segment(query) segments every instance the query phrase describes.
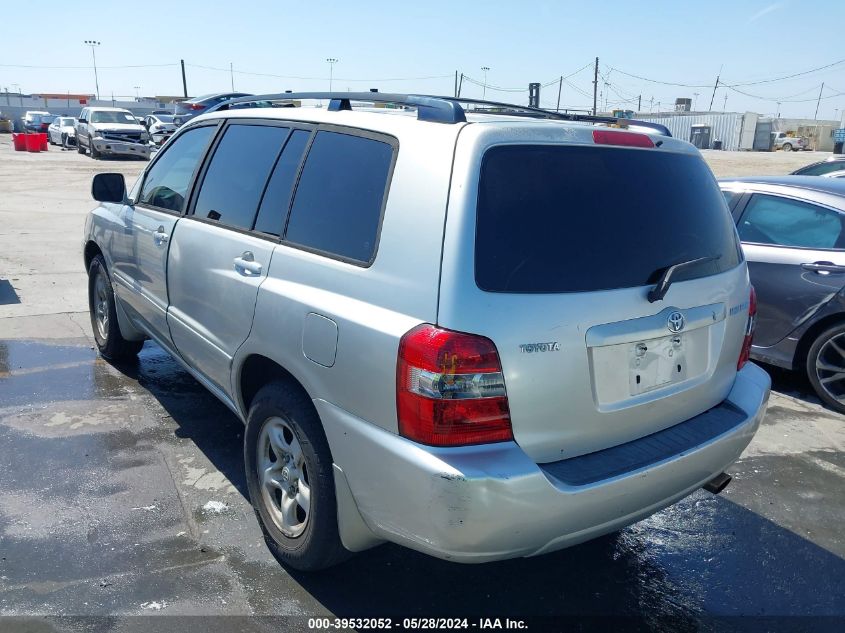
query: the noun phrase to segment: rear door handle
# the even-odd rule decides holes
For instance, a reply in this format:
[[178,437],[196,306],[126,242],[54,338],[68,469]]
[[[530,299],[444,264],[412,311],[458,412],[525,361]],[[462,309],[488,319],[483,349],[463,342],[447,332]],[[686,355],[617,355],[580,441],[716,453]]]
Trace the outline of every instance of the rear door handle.
[[169,234],[166,233],[163,226],[159,226],[157,230],[152,235],[154,241],[157,246],[160,246],[165,243],[169,240]]
[[802,263],[801,266],[803,269],[813,271],[819,274],[825,275],[833,273],[838,274],[845,273],[845,266],[837,265],[832,262],[826,261],[816,261],[818,262],[806,263]]
[[244,276],[256,276],[261,274],[262,270],[262,265],[254,260],[254,254],[250,251],[245,251],[241,256],[234,258],[234,269],[240,274]]

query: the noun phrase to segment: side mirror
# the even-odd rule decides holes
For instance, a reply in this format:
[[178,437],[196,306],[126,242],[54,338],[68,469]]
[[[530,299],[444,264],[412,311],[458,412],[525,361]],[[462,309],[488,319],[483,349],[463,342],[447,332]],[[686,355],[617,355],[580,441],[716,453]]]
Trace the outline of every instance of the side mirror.
[[79,123],[86,123],[87,121],[87,119],[81,118],[76,121]]
[[126,198],[126,186],[123,174],[117,173],[101,173],[94,176],[92,183],[92,196],[96,201],[101,202],[122,203]]

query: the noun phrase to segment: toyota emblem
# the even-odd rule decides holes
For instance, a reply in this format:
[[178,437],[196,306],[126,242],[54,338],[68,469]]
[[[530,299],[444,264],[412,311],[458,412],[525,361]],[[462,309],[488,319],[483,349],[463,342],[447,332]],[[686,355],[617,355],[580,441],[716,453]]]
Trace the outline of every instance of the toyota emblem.
[[670,331],[676,333],[682,331],[685,325],[685,320],[683,314],[677,311],[675,311],[669,314],[667,322],[667,326]]

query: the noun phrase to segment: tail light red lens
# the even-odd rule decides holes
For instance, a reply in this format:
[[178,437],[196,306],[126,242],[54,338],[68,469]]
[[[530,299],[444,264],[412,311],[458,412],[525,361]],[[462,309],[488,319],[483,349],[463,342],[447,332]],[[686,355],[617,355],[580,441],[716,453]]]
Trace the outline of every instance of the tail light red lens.
[[601,130],[597,129],[592,132],[594,143],[599,144],[622,146],[627,146],[649,148],[653,148],[654,144],[650,137],[646,135],[628,131],[614,130]]
[[205,109],[206,106],[201,104],[194,103],[189,106],[191,110],[200,110]]
[[742,369],[745,364],[749,361],[755,323],[757,308],[756,293],[754,287],[751,286],[749,302],[748,318],[747,322],[745,335],[742,346],[741,351],[737,365],[738,370]]
[[423,444],[438,446],[456,446],[507,441],[513,439],[509,409],[501,364],[495,345],[485,337],[447,330],[428,324],[423,324],[406,333],[400,342],[397,369],[397,409],[400,435]]

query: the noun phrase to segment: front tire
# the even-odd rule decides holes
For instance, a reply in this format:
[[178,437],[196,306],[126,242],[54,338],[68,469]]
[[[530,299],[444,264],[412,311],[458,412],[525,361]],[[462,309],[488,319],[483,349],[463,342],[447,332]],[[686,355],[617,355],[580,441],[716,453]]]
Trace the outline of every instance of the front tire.
[[302,571],[313,571],[327,568],[344,560],[349,554],[340,541],[331,453],[318,415],[309,397],[297,386],[287,382],[277,381],[264,386],[256,395],[248,414],[244,448],[244,458],[249,494],[269,549],[281,563]]
[[112,361],[126,360],[137,356],[143,345],[143,341],[128,341],[120,334],[116,311],[115,297],[103,256],[98,254],[92,260],[89,266],[89,309],[94,337],[98,350],[103,357]]
[[813,343],[808,352],[806,366],[807,375],[812,386],[819,398],[830,408],[841,413],[845,413],[845,324],[840,324],[830,328],[819,335]]
[[92,138],[89,134],[88,139],[88,147],[90,154],[91,158],[96,160],[100,158],[100,153],[95,147]]
[[78,153],[83,155],[87,152],[86,151],[82,144],[80,136],[77,136],[77,149]]

